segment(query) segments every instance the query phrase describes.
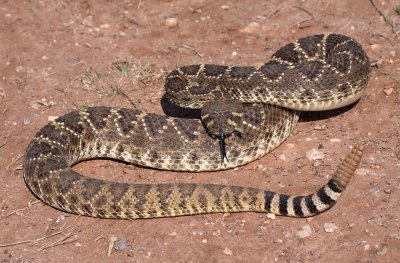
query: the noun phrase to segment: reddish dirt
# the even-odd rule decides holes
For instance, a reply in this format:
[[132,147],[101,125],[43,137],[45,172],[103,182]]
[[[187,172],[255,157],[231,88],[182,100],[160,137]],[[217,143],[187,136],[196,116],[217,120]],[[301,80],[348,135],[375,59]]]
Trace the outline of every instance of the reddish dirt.
[[[400,115],[400,43],[389,26],[368,1],[258,1],[84,1],[44,1],[20,4],[15,1],[2,1],[0,5],[0,175],[0,259],[4,262],[70,262],[78,260],[86,262],[321,262],[398,262],[400,255]],[[139,109],[161,113],[160,98],[163,92],[163,77],[165,72],[183,64],[210,63],[248,65],[261,64],[279,47],[300,37],[324,32],[339,32],[353,37],[362,43],[371,60],[377,63],[364,96],[356,105],[341,114],[326,118],[322,115],[304,119],[284,144],[267,156],[246,166],[225,172],[192,174],[150,170],[111,161],[90,161],[77,165],[76,169],[89,176],[129,182],[178,182],[219,183],[252,186],[292,194],[308,194],[324,184],[336,166],[357,140],[366,140],[366,152],[361,165],[346,192],[334,208],[313,218],[303,219],[279,217],[271,219],[264,214],[248,213],[203,215],[186,217],[129,221],[79,217],[56,210],[36,200],[24,184],[22,173],[22,155],[35,132],[52,118],[84,105],[103,105],[131,107],[134,103]],[[377,6],[399,29],[400,18],[395,11],[395,1],[375,1]],[[310,161],[305,153],[314,148],[326,153],[324,160]],[[114,238],[118,242],[126,236],[128,243],[122,250],[109,249],[110,242]],[[308,225],[312,232],[309,237],[299,238],[298,233]],[[178,18],[178,25],[167,27],[166,18]],[[325,232],[324,223],[333,223],[337,228],[332,232]],[[250,33],[242,32],[251,22],[255,22]]]

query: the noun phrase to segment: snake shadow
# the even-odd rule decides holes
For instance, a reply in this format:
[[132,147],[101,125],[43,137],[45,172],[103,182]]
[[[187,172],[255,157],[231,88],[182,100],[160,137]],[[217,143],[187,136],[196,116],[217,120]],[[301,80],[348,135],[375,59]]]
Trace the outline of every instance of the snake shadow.
[[[166,115],[172,117],[185,118],[196,119],[200,119],[201,113],[201,109],[190,109],[181,107],[173,103],[163,95],[161,99],[161,106],[163,110]],[[300,117],[299,122],[308,122],[322,120],[338,116],[352,109],[359,101],[353,103],[341,108],[331,110],[317,111],[300,111]]]
[[180,118],[191,119],[200,119],[201,115],[201,110],[199,109],[194,109],[184,108],[177,105],[173,103],[163,95],[161,99],[161,105],[162,109],[167,116]]

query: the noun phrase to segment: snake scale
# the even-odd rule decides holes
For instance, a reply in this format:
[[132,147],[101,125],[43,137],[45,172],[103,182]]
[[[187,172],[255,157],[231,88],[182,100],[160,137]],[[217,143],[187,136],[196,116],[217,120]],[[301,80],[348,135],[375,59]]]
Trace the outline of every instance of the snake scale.
[[292,196],[249,187],[209,184],[132,184],[113,182],[86,177],[74,171],[71,167],[79,161],[95,158],[110,158],[157,169],[181,171],[215,171],[240,166],[262,157],[283,142],[290,134],[298,119],[298,111],[332,109],[347,105],[359,99],[370,75],[370,64],[367,56],[359,44],[349,37],[337,34],[326,34],[302,38],[279,49],[268,62],[258,67],[248,67],[209,65],[197,65],[185,66],[172,71],[166,78],[166,97],[171,101],[185,107],[202,107],[209,100],[233,99],[243,101],[242,135],[228,137],[226,153],[230,160],[221,165],[218,141],[210,137],[200,120],[162,116],[133,109],[101,107],[91,107],[73,111],[51,122],[38,131],[25,151],[24,178],[29,189],[40,199],[47,204],[63,211],[92,217],[130,219],[180,216],[206,213],[256,211],[296,217],[307,217],[323,212],[334,205],[349,182],[361,159],[364,147],[357,144],[339,166],[330,181],[316,192],[307,196]]

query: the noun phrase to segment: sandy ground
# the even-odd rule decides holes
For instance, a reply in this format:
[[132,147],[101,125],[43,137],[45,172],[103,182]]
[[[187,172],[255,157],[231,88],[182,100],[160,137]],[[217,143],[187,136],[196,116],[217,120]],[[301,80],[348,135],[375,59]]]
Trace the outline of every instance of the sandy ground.
[[[4,1],[0,3],[0,235],[0,260],[7,262],[152,262],[399,262],[400,254],[400,63],[400,44],[391,27],[367,0],[363,1],[205,1],[201,0],[173,1],[43,1]],[[195,63],[254,65],[263,63],[281,46],[303,36],[327,32],[338,32],[352,36],[361,43],[376,66],[364,96],[356,105],[328,118],[322,114],[307,115],[284,144],[260,160],[230,171],[197,174],[156,171],[110,161],[90,161],[77,165],[76,169],[89,176],[129,182],[189,182],[234,184],[252,186],[293,194],[306,194],[314,191],[326,182],[336,166],[358,139],[366,141],[366,152],[361,165],[347,190],[336,206],[327,212],[307,220],[279,217],[272,219],[263,214],[249,213],[201,215],[197,216],[133,221],[105,220],[75,216],[58,211],[38,201],[25,186],[22,174],[23,152],[36,131],[50,120],[78,107],[96,105],[135,107],[142,110],[161,113],[160,101],[165,73],[179,65]],[[396,1],[375,1],[377,7],[392,23],[394,30],[400,31],[400,16],[395,13]],[[308,160],[306,153],[314,148],[325,154],[321,160]]]

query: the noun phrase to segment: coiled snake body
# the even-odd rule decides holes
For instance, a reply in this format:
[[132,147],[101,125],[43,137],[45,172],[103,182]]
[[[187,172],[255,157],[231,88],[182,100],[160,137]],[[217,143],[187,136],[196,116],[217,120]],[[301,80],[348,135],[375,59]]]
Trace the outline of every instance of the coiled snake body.
[[312,216],[328,209],[335,204],[359,164],[364,146],[356,146],[338,167],[336,172],[326,185],[313,194],[306,196],[291,196],[253,188],[227,185],[197,184],[130,184],[105,181],[86,177],[72,170],[71,166],[79,161],[94,158],[112,158],[143,166],[176,171],[214,171],[239,166],[260,158],[275,148],[286,139],[297,122],[298,116],[296,110],[317,110],[337,108],[351,103],[359,99],[368,80],[370,72],[369,60],[359,44],[350,38],[342,35],[331,34],[306,37],[280,48],[267,63],[259,67],[231,67],[212,65],[195,65],[182,67],[171,72],[166,79],[166,97],[182,106],[201,107],[210,100],[233,99],[244,102],[241,123],[241,136],[230,136],[226,153],[230,161],[221,166],[218,142],[207,134],[200,120],[167,117],[132,109],[96,107],[71,112],[44,126],[35,136],[27,148],[24,165],[24,178],[29,189],[44,202],[63,211],[94,217],[127,219],[165,217],[205,213],[253,211],[300,217]]

